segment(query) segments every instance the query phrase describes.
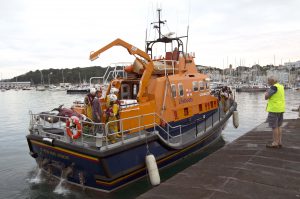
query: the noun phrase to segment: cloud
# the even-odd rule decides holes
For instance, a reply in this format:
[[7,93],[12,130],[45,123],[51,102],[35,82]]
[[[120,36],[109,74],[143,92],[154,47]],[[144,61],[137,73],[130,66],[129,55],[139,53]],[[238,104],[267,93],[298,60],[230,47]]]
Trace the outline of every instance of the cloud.
[[300,12],[298,12],[300,2],[296,0],[268,0],[264,1],[252,0],[229,1],[217,0],[212,1],[204,0],[168,0],[164,1],[114,0],[109,1],[89,0],[31,0],[25,1],[17,0],[1,1],[0,10],[0,71],[5,78],[16,76],[33,69],[43,68],[86,67],[92,65],[100,65],[105,66],[112,62],[124,61],[133,61],[132,57],[123,49],[116,47],[102,54],[100,58],[94,62],[90,62],[88,58],[90,51],[96,50],[116,39],[120,38],[144,50],[144,42],[147,30],[149,40],[158,33],[149,32],[153,30],[149,23],[157,20],[156,7],[163,8],[162,19],[168,22],[163,28],[164,33],[169,32],[177,32],[177,36],[185,35],[189,24],[189,51],[196,51],[196,63],[206,65],[222,67],[225,59],[227,65],[227,56],[230,63],[243,59],[247,66],[251,65],[259,60],[261,64],[273,63],[274,55],[279,59],[295,61],[300,59],[299,34]]

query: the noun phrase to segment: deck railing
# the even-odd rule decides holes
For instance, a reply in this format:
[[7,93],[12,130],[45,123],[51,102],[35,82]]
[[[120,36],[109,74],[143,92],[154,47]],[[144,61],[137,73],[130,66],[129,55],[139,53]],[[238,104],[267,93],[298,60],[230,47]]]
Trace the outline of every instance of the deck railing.
[[[132,64],[128,62],[121,62],[119,63],[114,63],[115,67],[109,66],[107,68],[103,76],[99,77],[91,77],[90,80],[90,87],[93,87],[92,81],[96,79],[98,79],[100,80],[100,84],[107,85],[109,84],[110,79],[114,79],[118,77],[118,76],[122,77],[126,77],[126,73],[124,69],[126,66]],[[121,69],[116,69],[119,68],[120,68],[121,66]],[[111,69],[114,68],[113,70]]]
[[[109,134],[106,135],[113,135],[121,134],[122,142],[124,143],[127,132],[131,132],[135,133],[138,137],[142,138],[142,136],[150,132],[145,131],[150,129],[154,132],[158,132],[164,134],[166,138],[167,136],[166,142],[170,144],[170,139],[175,137],[177,136],[181,137],[182,136],[181,131],[181,125],[173,126],[171,125],[156,113],[150,113],[146,114],[140,115],[135,116],[107,122],[105,126],[105,132]],[[124,130],[123,127],[126,122],[132,121],[133,120],[137,120],[138,124],[137,126]],[[120,128],[117,132],[113,132],[110,130],[112,125],[113,126],[118,124]],[[176,135],[172,135],[170,134],[171,130],[175,130],[178,129],[180,134]],[[146,122],[144,118],[148,118]],[[162,127],[162,123],[164,124]],[[150,120],[151,122],[148,121]],[[157,122],[159,121],[160,123]]]
[[[154,60],[153,62],[157,70],[158,68],[161,71],[163,71],[165,76],[170,73],[169,71],[171,71],[172,76],[173,75],[174,75],[177,69],[175,67],[177,63],[178,65],[178,61],[174,60],[168,60],[163,59],[159,60]],[[159,65],[156,64],[161,64]],[[159,68],[162,67],[161,69]]]
[[[79,145],[95,147],[104,147],[109,148],[115,145],[111,143],[111,136],[116,137],[118,133],[122,137],[117,140],[116,144],[121,145],[137,139],[142,139],[152,134],[156,134],[166,143],[172,145],[178,145],[183,143],[183,137],[186,132],[182,132],[190,125],[195,124],[197,130],[191,132],[195,137],[200,136],[212,128],[218,123],[225,114],[221,109],[223,107],[220,107],[208,117],[198,118],[190,123],[173,126],[156,113],[150,113],[112,121],[105,123],[95,123],[91,121],[79,120],[82,128],[81,136],[77,139],[73,139],[68,136],[66,132],[66,125],[65,121],[69,119],[68,117],[64,117],[47,114],[34,114],[30,111],[30,124],[29,128],[32,134],[36,134],[52,138],[58,139],[64,142],[71,143]],[[135,120],[136,125],[131,128],[124,128],[125,124],[130,122]],[[116,132],[111,130],[113,125],[118,125],[118,131]],[[56,123],[47,122],[56,120]],[[59,133],[52,131],[59,130]],[[72,129],[76,132],[76,127]]]

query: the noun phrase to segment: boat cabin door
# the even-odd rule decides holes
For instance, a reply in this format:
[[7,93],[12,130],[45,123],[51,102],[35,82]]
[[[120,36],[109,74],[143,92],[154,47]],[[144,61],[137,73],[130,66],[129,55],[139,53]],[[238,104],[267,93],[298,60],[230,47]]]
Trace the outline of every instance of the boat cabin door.
[[121,87],[121,99],[132,99],[130,97],[131,89],[129,84],[122,84]]
[[136,99],[139,89],[139,81],[123,81],[121,84],[120,100],[127,99]]

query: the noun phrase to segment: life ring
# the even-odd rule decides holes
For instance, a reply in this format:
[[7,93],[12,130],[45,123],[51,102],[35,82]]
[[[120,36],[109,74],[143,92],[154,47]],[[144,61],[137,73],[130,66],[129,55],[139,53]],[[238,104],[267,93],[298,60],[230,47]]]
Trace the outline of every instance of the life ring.
[[[66,123],[66,131],[69,137],[70,136],[72,139],[76,139],[80,137],[81,136],[82,128],[80,121],[79,123],[79,118],[75,116],[73,116],[67,120]],[[74,135],[70,127],[71,126],[73,126],[74,123],[76,127],[76,131],[77,130],[75,134]]]

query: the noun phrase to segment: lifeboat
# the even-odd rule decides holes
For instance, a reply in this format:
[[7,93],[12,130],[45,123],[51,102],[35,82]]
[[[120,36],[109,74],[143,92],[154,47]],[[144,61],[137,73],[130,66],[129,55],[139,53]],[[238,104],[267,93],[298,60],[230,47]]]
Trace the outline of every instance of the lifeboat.
[[[219,139],[227,120],[231,117],[237,106],[233,97],[229,95],[221,103],[220,96],[211,95],[209,78],[204,74],[198,73],[194,60],[195,54],[186,52],[185,44],[189,36],[173,37],[168,37],[162,34],[161,26],[154,26],[158,33],[158,38],[146,42],[146,50],[144,51],[133,45],[128,43],[121,39],[117,39],[97,50],[90,53],[90,60],[94,61],[111,48],[115,46],[120,46],[126,49],[134,58],[134,62],[123,69],[124,76],[112,79],[107,86],[105,97],[101,99],[102,111],[105,115],[99,123],[79,119],[76,126],[80,126],[80,134],[73,140],[67,133],[77,128],[69,124],[66,132],[64,121],[69,121],[67,117],[60,116],[55,124],[46,122],[37,114],[31,113],[29,131],[27,138],[30,154],[39,162],[54,162],[67,168],[72,168],[72,172],[67,175],[65,181],[79,186],[105,192],[112,192],[131,183],[143,177],[150,177],[153,186],[159,186],[160,180],[159,176],[163,169],[188,155],[204,149]],[[63,171],[55,167],[51,167],[51,174],[60,177]],[[165,50],[162,55],[154,56],[154,46]],[[166,22],[159,18],[155,23],[162,25]],[[47,165],[40,164],[41,168],[47,172]],[[47,140],[51,139],[51,144]]]

